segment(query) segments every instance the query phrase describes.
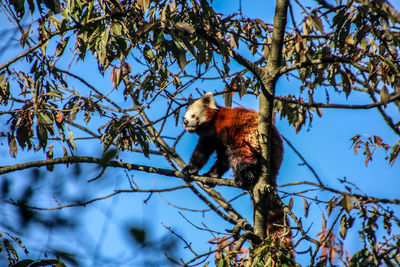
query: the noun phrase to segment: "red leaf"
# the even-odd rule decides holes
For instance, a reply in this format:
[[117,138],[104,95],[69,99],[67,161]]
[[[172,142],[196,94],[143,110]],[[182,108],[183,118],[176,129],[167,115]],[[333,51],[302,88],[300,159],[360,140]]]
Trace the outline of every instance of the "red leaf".
[[64,113],[60,112],[56,114],[55,118],[57,123],[61,123],[64,117],[63,118],[63,114]]

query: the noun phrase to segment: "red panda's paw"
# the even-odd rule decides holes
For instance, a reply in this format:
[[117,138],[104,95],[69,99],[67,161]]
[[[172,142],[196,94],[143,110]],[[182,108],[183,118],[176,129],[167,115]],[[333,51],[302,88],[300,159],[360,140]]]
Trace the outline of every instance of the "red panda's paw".
[[190,165],[187,165],[187,166],[183,168],[181,172],[186,176],[195,175],[197,174],[199,170]]
[[208,172],[203,174],[205,176],[215,178],[220,178],[220,176],[214,171],[211,170],[209,171]]

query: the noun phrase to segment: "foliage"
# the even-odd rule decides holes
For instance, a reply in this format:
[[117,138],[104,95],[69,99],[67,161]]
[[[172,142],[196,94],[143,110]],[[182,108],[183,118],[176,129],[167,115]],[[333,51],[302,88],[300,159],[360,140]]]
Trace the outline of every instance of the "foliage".
[[[184,109],[192,99],[211,89],[202,86],[212,79],[220,82],[216,95],[223,95],[226,105],[232,105],[233,96],[259,97],[268,88],[265,77],[277,80],[283,78],[300,82],[301,86],[285,94],[277,87],[274,95],[274,110],[298,132],[311,127],[315,115],[323,117],[323,109],[345,109],[349,112],[375,109],[398,139],[400,135],[400,123],[398,115],[400,108],[400,13],[385,1],[340,0],[311,2],[309,8],[296,1],[276,0],[288,9],[288,24],[282,37],[283,43],[276,51],[277,37],[274,31],[278,26],[239,13],[225,14],[216,12],[212,1],[90,0],[72,0],[16,1],[8,0],[0,3],[1,20],[13,31],[4,47],[13,42],[12,51],[1,55],[0,84],[1,121],[7,126],[0,130],[11,156],[22,163],[0,167],[1,200],[20,220],[20,225],[30,229],[36,224],[49,229],[74,229],[76,217],[66,214],[54,216],[42,215],[43,210],[65,210],[69,207],[92,205],[95,201],[114,198],[121,193],[147,193],[149,199],[154,194],[187,189],[206,206],[208,214],[212,213],[229,224],[234,231],[203,228],[215,236],[213,249],[198,254],[189,242],[168,226],[170,234],[180,239],[192,254],[190,259],[178,261],[176,255],[167,255],[170,261],[181,264],[209,264],[213,255],[217,266],[265,266],[285,263],[291,257],[286,249],[274,246],[268,238],[258,243],[261,236],[217,189],[203,183],[235,187],[231,180],[194,176],[192,184],[178,171],[186,165],[179,149],[184,134],[179,124]],[[309,181],[295,182],[279,188],[281,197],[294,196],[290,205],[281,204],[291,221],[294,250],[300,258],[303,253],[309,266],[325,266],[339,264],[349,266],[385,264],[392,267],[400,263],[398,199],[379,198],[365,194],[349,179],[339,179],[343,190],[328,186],[326,180],[320,178],[296,149],[304,164],[314,173],[317,183]],[[102,197],[93,198],[89,191],[93,184],[81,185],[82,180],[106,180],[105,172],[112,167],[135,171],[135,175],[146,172],[175,177],[179,184],[160,190],[154,185],[150,190],[126,171],[127,189],[117,190]],[[79,257],[72,252],[49,248],[52,257],[42,260],[20,259],[13,243],[27,253],[18,236],[24,239],[13,222],[6,220],[0,226],[9,230],[0,232],[0,256],[7,255],[9,265],[63,266],[65,261],[72,265],[80,264]],[[382,148],[391,166],[398,164],[400,142],[386,141],[373,133],[358,132],[351,140],[355,155],[362,148],[367,166],[377,148]],[[39,184],[47,187],[58,206],[41,206]],[[358,234],[361,241],[358,251],[351,254],[345,249],[350,231]],[[148,229],[130,227],[128,231],[136,243],[144,245]],[[165,251],[171,254],[177,244],[167,239],[164,245],[156,244],[147,247],[156,254]],[[20,171],[45,165],[48,173],[35,168],[26,184],[14,180]],[[309,233],[308,227],[319,227],[306,220],[318,206],[321,210],[321,228]],[[274,57],[282,59],[282,64],[271,73],[267,67]],[[83,195],[70,194],[67,189],[72,182],[82,188]],[[304,215],[292,212],[293,201],[304,206]],[[104,154],[99,159],[88,149],[102,147]],[[141,156],[149,158],[149,166],[141,166]],[[83,162],[94,165],[95,170],[79,165]],[[35,160],[28,160],[24,155],[34,155]],[[61,180],[48,182],[57,175]],[[57,163],[69,169],[56,168]]]

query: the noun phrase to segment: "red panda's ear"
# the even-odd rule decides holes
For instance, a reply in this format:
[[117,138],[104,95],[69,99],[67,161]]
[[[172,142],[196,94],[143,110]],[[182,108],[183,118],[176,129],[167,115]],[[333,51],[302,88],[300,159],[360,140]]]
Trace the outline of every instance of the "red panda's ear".
[[218,109],[217,105],[216,104],[215,100],[212,93],[210,92],[206,92],[208,93],[204,94],[202,98],[201,97],[202,103],[203,105],[209,108],[214,109]]

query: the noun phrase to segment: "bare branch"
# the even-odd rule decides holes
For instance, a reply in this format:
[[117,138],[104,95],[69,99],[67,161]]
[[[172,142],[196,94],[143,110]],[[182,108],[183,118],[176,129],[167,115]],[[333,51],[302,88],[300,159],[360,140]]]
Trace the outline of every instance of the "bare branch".
[[400,98],[400,94],[395,94],[397,95],[390,96],[389,100],[387,102],[379,101],[374,102],[374,103],[362,105],[342,104],[333,104],[317,103],[313,103],[301,102],[297,100],[288,99],[284,97],[279,96],[275,96],[275,98],[281,101],[289,103],[298,104],[304,107],[315,108],[319,108],[340,109],[368,109],[377,108],[399,100]]
[[184,189],[188,188],[188,185],[184,185],[180,186],[162,189],[155,189],[143,190],[139,189],[129,190],[116,190],[112,193],[101,197],[94,198],[90,200],[86,201],[82,201],[75,203],[63,205],[60,204],[59,201],[56,201],[58,205],[56,207],[52,207],[48,208],[32,206],[28,206],[23,203],[17,202],[11,200],[7,200],[3,198],[0,198],[0,200],[6,203],[16,206],[27,208],[34,210],[44,210],[42,211],[60,210],[65,208],[78,207],[84,207],[90,204],[98,201],[107,199],[119,194],[124,193],[154,193],[169,192],[177,190]]
[[[167,176],[171,177],[175,177],[183,179],[188,179],[185,175],[178,171],[176,171],[149,166],[133,164],[120,161],[109,161],[107,162],[100,158],[80,156],[70,156],[68,157],[64,157],[52,159],[37,161],[30,162],[19,164],[4,166],[0,167],[0,175],[20,170],[28,169],[29,168],[46,166],[60,164],[83,163],[93,163],[98,164],[104,167],[110,167],[121,168],[129,170],[143,171],[149,173],[153,173]],[[200,176],[192,176],[188,177],[195,181],[207,184],[225,185],[226,186],[237,187],[232,179],[215,178]]]
[[302,182],[296,182],[280,185],[279,187],[295,186],[300,185],[311,185],[321,189],[322,190],[324,190],[344,196],[345,195],[351,195],[359,199],[367,202],[368,203],[374,203],[391,204],[400,205],[400,200],[398,199],[392,199],[380,198],[352,193],[347,192],[338,190],[330,187],[318,184],[311,182],[304,181]]

